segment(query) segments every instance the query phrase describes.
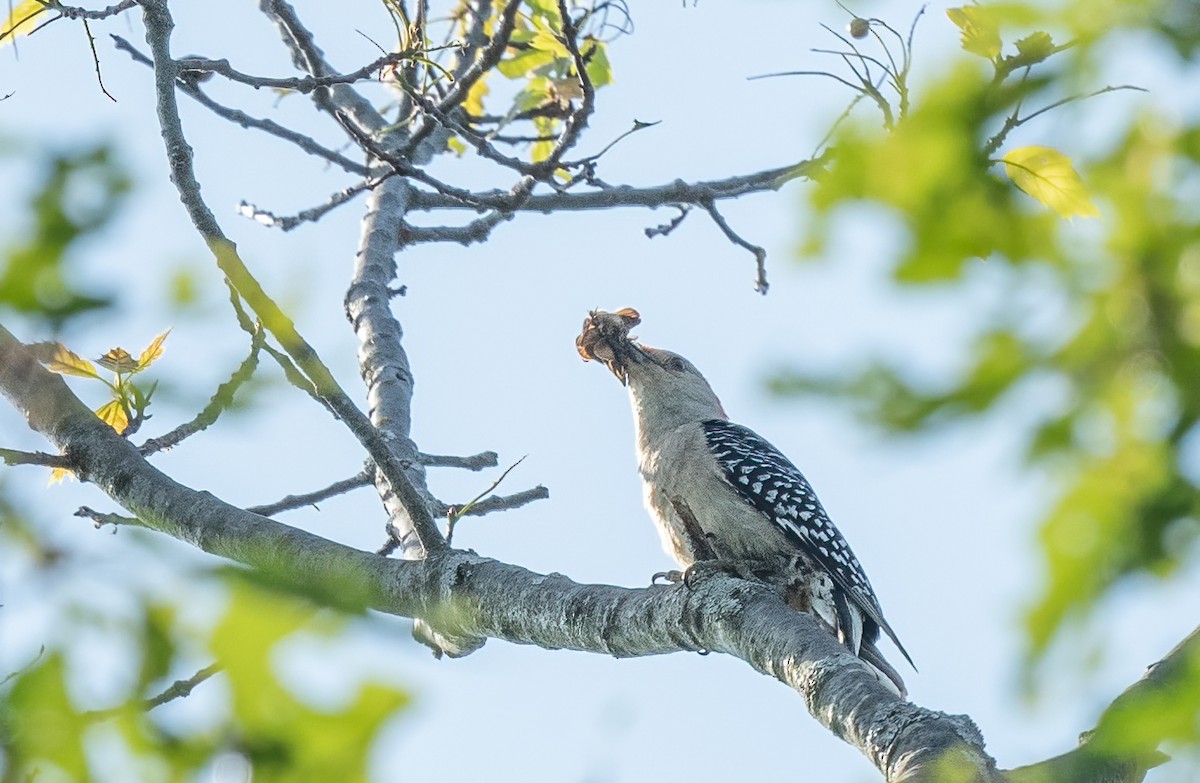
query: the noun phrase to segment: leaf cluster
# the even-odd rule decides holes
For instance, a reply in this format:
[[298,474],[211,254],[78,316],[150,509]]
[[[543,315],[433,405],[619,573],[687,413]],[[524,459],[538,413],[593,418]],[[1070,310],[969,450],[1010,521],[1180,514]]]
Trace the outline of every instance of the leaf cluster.
[[31,227],[0,252],[0,306],[45,321],[56,331],[70,317],[109,307],[113,304],[113,297],[82,290],[66,268],[70,253],[85,240],[107,228],[120,212],[131,186],[130,179],[107,146],[99,146],[89,150],[51,156],[44,163],[41,178],[31,199]]
[[[933,288],[948,295],[963,295],[983,265],[1001,291],[996,307],[964,313],[963,368],[941,384],[920,383],[889,361],[868,361],[856,377],[833,379],[811,371],[783,373],[774,382],[781,392],[830,394],[854,402],[869,420],[894,433],[924,432],[999,409],[1020,389],[1058,389],[1025,414],[1028,463],[1059,478],[1062,490],[1039,524],[1046,587],[1032,599],[1025,619],[1032,661],[1075,619],[1083,618],[1128,577],[1137,574],[1170,575],[1193,557],[1200,528],[1200,478],[1188,465],[1188,446],[1200,440],[1200,234],[1187,186],[1199,176],[1199,126],[1168,123],[1151,110],[1129,112],[1103,152],[1076,168],[1064,153],[1043,144],[1023,147],[992,157],[1011,131],[1044,112],[1021,113],[1034,100],[1056,110],[1080,96],[1056,99],[1050,91],[1091,72],[1090,62],[1104,52],[1101,35],[1075,41],[1069,61],[1047,33],[1034,30],[1005,53],[1002,20],[1042,18],[1030,7],[967,6],[949,11],[967,52],[990,62],[990,74],[966,59],[925,89],[891,134],[850,126],[839,135],[834,164],[811,198],[822,216],[847,203],[867,199],[887,205],[909,231],[890,282],[898,293]],[[1085,231],[1025,202],[1013,184],[1063,217],[1085,216],[1099,219]],[[1154,25],[1150,17],[1133,14],[1111,21],[1110,32]],[[822,220],[805,252],[821,254],[830,221]],[[1034,313],[1016,302],[1054,303],[1060,314]],[[1063,15],[1082,14],[1087,3],[1077,3]],[[1002,161],[1008,183],[994,170]]]
[[[344,622],[300,600],[226,572],[224,578],[196,579],[192,599],[214,591],[227,593],[227,606],[210,624],[187,620],[179,607],[148,595],[141,596],[133,620],[118,624],[127,638],[124,647],[139,652],[138,674],[124,701],[106,709],[86,709],[73,694],[72,681],[84,674],[62,648],[45,649],[29,664],[0,683],[0,747],[5,763],[5,780],[25,780],[28,775],[52,775],[63,780],[125,779],[194,780],[236,760],[260,780],[367,780],[371,745],[386,721],[410,704],[408,692],[385,682],[362,680],[342,705],[317,707],[297,697],[274,664],[282,647],[302,647],[324,643],[343,628]],[[196,689],[227,691],[228,712],[205,720],[163,720],[170,703]],[[197,660],[216,660],[192,676]],[[113,755],[114,741],[124,752]],[[88,622],[104,622],[93,615]]]

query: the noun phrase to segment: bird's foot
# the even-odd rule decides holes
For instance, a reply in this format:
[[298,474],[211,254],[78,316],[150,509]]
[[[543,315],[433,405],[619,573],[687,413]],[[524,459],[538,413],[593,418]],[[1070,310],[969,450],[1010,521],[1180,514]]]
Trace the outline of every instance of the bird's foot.
[[655,573],[652,578],[652,584],[657,583],[660,578],[670,584],[683,584],[689,588],[695,587],[698,582],[716,575],[725,575],[747,580],[762,581],[759,571],[761,564],[754,561],[722,559],[706,559],[696,561],[683,571],[673,570]]
[[697,561],[684,571],[682,582],[688,587],[692,588],[705,579],[718,575],[724,575],[751,580],[757,579],[752,562],[718,558]]

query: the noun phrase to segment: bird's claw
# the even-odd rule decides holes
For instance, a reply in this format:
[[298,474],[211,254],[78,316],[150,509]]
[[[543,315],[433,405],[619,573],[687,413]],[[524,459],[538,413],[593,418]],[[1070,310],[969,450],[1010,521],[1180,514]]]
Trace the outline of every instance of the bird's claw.
[[661,579],[670,584],[675,585],[682,584],[690,589],[694,588],[699,581],[717,574],[725,574],[744,579],[754,579],[753,575],[742,563],[721,559],[698,560],[683,571],[673,570],[655,573],[652,577],[651,584],[655,584]]

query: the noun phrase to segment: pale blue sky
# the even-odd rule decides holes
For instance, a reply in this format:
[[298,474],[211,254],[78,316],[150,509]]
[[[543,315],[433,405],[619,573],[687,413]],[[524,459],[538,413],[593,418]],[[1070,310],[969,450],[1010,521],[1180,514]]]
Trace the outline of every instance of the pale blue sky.
[[[885,211],[865,205],[840,212],[826,264],[799,267],[790,258],[802,239],[804,182],[722,207],[733,227],[769,251],[770,296],[753,292],[753,260],[695,213],[671,237],[647,240],[641,230],[670,219],[668,210],[518,217],[473,249],[428,245],[398,259],[409,296],[395,300],[417,381],[414,436],[429,453],[500,452],[504,465],[529,454],[505,485],[511,491],[544,482],[551,500],[461,524],[455,543],[497,558],[586,581],[639,585],[670,565],[643,510],[625,391],[600,365],[581,363],[572,343],[587,309],[633,306],[643,313],[642,340],[685,354],[707,375],[731,415],[767,436],[803,469],[867,569],[889,618],[922,670],[905,673],[914,702],[975,717],[1002,766],[1016,766],[1067,750],[1108,701],[1194,626],[1195,567],[1171,586],[1133,584],[1105,605],[1110,624],[1079,632],[1108,650],[1091,675],[1066,674],[1037,706],[1021,702],[1016,681],[1020,609],[1038,590],[1034,521],[1052,492],[1051,478],[1022,471],[1015,427],[1047,390],[1027,388],[988,422],[918,439],[885,442],[830,404],[773,400],[763,388],[768,372],[786,364],[845,373],[868,350],[930,375],[957,365],[975,312],[1000,305],[996,270],[976,263],[965,291],[896,297],[880,281],[903,235]],[[672,775],[695,781],[796,778],[850,783],[878,779],[868,763],[812,721],[797,695],[732,658],[683,654],[629,661],[493,643],[463,661],[435,661],[407,639],[407,622],[378,617],[319,653],[298,644],[279,664],[317,699],[335,699],[355,677],[382,676],[413,689],[418,701],[373,750],[380,781],[437,774],[447,780],[640,782]],[[74,350],[93,357],[118,343],[132,350],[173,326],[160,369],[165,391],[146,434],[157,434],[191,415],[241,358],[246,340],[228,315],[218,277],[167,181],[148,71],[112,49],[104,33],[117,32],[140,43],[140,25],[122,20],[94,26],[112,104],[97,89],[82,29],[60,21],[0,60],[0,135],[10,149],[0,160],[0,237],[18,232],[36,150],[112,140],[137,180],[132,203],[112,232],[81,249],[80,273],[119,291],[123,308],[66,335]],[[602,160],[605,181],[644,184],[718,177],[780,165],[809,156],[849,96],[830,79],[745,81],[747,75],[834,65],[808,50],[832,43],[818,22],[841,28],[848,18],[834,3],[707,0],[693,8],[670,2],[633,4],[636,34],[612,45],[617,84],[604,90],[580,151],[593,153],[637,119],[663,123],[623,142]],[[234,214],[242,198],[285,215],[313,205],[352,180],[268,138],[223,123],[183,97],[184,117],[206,198],[264,286],[293,308],[299,328],[356,395],[355,341],[340,304],[356,246],[361,199],[290,235],[262,228]],[[354,440],[306,397],[278,387],[263,392],[252,415],[235,416],[156,461],[176,479],[239,504],[261,503],[354,474],[362,457]],[[92,486],[43,489],[43,476],[29,468],[2,474],[59,538],[84,553],[72,579],[34,583],[15,567],[1,575],[0,672],[20,666],[46,639],[78,636],[73,628],[47,627],[49,604],[77,600],[119,614],[122,585],[131,579],[161,593],[187,590],[187,575],[169,574],[152,550],[187,551],[182,544],[143,548],[134,533],[100,534],[69,515],[81,503],[112,509]],[[288,76],[288,59],[251,3],[176,3],[175,53],[227,57],[241,70]],[[296,4],[336,67],[351,69],[378,54],[355,28],[387,40],[376,2]],[[364,549],[379,546],[383,519],[374,492],[363,490],[280,519]],[[1065,146],[1098,144],[1115,117],[1164,97],[1115,94],[1025,130],[1024,140]],[[130,673],[100,635],[79,662],[78,694],[103,707]],[[935,78],[957,47],[957,33],[936,3],[918,28],[916,80]],[[335,145],[338,133],[296,95],[272,110],[272,96],[224,87],[214,94],[285,122],[301,122]],[[205,276],[200,308],[181,315],[163,305],[167,278],[182,265]],[[447,502],[467,499],[496,476],[434,470],[430,487]],[[1153,83],[1166,56],[1130,40],[1113,51],[1139,57],[1120,80]],[[10,409],[0,407],[0,446],[45,448]],[[198,719],[213,705],[219,682],[163,710],[172,721]],[[509,181],[469,160],[439,167],[440,176],[485,186]],[[905,29],[918,5],[896,1],[862,8]],[[1147,778],[1155,783],[1193,780],[1197,770],[1180,765]],[[1064,673],[1081,669],[1079,646],[1053,657]],[[24,340],[46,337],[13,321]]]

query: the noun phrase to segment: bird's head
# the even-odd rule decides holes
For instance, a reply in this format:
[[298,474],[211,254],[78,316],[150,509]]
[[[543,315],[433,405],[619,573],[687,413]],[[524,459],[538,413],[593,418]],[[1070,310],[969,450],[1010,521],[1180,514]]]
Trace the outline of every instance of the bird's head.
[[601,361],[629,389],[638,414],[652,410],[676,421],[726,418],[722,406],[707,381],[689,360],[673,352],[641,345],[629,334],[629,330],[641,321],[636,309],[626,308],[613,313],[596,310],[590,313],[576,342],[579,352],[584,359]]

